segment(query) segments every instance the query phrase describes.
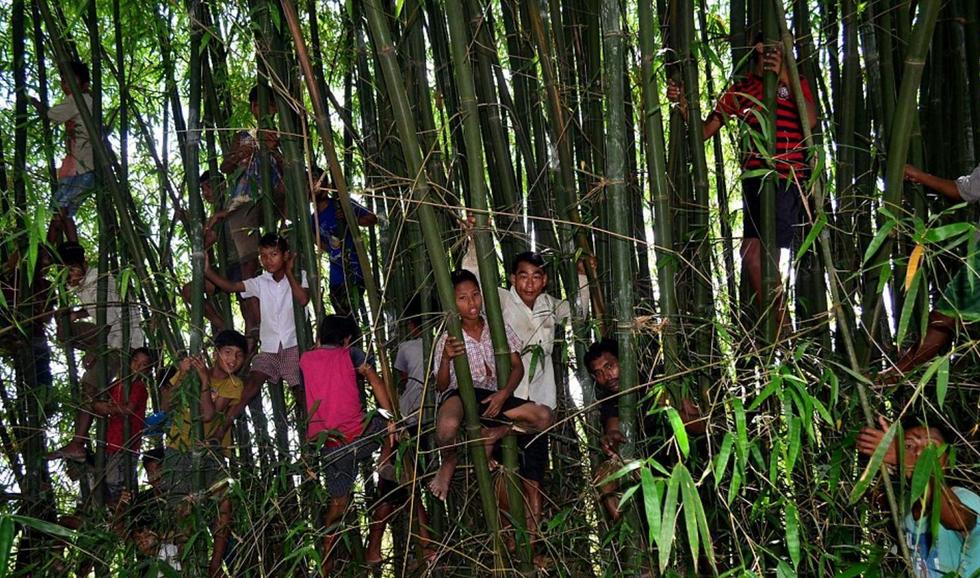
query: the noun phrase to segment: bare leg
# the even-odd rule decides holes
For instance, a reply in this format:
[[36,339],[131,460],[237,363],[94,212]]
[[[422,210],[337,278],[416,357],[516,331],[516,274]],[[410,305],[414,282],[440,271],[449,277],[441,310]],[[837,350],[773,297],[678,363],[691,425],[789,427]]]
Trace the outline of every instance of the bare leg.
[[[760,312],[771,306],[765,300],[764,292],[762,284],[762,247],[761,240],[757,238],[747,238],[742,241],[741,252],[743,273],[747,275],[750,285],[757,300],[760,304]],[[772,307],[778,319],[777,325],[780,331],[787,334],[792,331],[784,304],[782,285],[780,280],[775,293],[772,297]]]
[[[86,456],[86,443],[88,439],[90,428],[94,418],[93,411],[89,402],[78,410],[76,414],[74,434],[70,442],[60,449],[55,451],[48,455],[49,459],[55,459],[62,458],[77,461],[84,461]],[[84,400],[92,400],[96,398],[95,386],[82,382]]]
[[214,547],[209,566],[209,577],[215,578],[227,575],[222,568],[223,561],[227,548],[229,539],[231,523],[231,503],[230,499],[226,498],[220,502],[217,520],[217,526],[214,533]]
[[349,496],[332,497],[329,503],[328,510],[325,516],[325,526],[328,532],[324,537],[323,542],[323,561],[321,567],[321,576],[325,577],[330,575],[333,568],[333,549],[338,533],[330,529],[341,520],[349,502]]
[[443,402],[438,411],[436,430],[436,437],[441,450],[442,464],[428,487],[437,498],[445,500],[448,494],[449,485],[456,467],[458,457],[455,443],[463,416],[463,411],[460,396],[452,396]]
[[369,529],[369,536],[367,548],[365,556],[365,562],[369,565],[376,565],[382,562],[381,544],[385,528],[390,518],[394,511],[394,505],[389,502],[382,502],[375,507]]
[[520,425],[534,431],[539,432],[545,430],[553,424],[553,415],[551,409],[544,405],[533,403],[527,403],[504,412],[504,415]]

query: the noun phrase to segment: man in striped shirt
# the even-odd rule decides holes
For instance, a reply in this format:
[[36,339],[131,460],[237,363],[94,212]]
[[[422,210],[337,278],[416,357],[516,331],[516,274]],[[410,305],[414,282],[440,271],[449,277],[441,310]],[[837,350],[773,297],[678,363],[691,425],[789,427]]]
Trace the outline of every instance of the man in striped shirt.
[[[779,249],[791,247],[802,222],[803,204],[801,185],[809,175],[801,117],[793,96],[787,72],[784,68],[781,44],[765,47],[759,34],[754,47],[752,69],[744,79],[731,85],[720,98],[715,108],[703,122],[703,139],[710,139],[730,117],[736,117],[747,126],[741,140],[743,176],[744,238],[741,250],[743,273],[747,273],[754,292],[760,298],[762,293],[761,240],[762,213],[761,198],[763,179],[775,178],[776,198],[775,237]],[[763,91],[763,74],[769,71],[778,74],[778,82],[775,117],[775,145],[771,157],[758,149],[760,127],[757,112],[762,109]],[[816,125],[816,105],[806,78],[800,78],[801,89],[806,102],[808,123],[812,130]],[[666,98],[679,104],[679,111],[687,118],[687,105],[682,85],[670,82]],[[779,295],[776,304],[782,320],[784,311]]]

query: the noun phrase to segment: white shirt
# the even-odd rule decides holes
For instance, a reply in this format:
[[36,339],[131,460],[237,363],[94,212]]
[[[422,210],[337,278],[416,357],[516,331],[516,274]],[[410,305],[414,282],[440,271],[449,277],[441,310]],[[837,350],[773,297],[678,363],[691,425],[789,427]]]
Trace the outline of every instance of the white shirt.
[[399,409],[402,415],[408,419],[408,423],[417,423],[419,410],[422,403],[422,397],[425,374],[425,363],[422,339],[416,338],[401,343],[398,348],[394,364],[395,369],[405,373],[407,377],[405,388],[399,399]]
[[[260,328],[260,352],[276,353],[281,349],[287,349],[298,345],[293,308],[292,290],[285,274],[279,282],[275,281],[272,274],[266,271],[259,275],[244,281],[245,291],[240,294],[244,298],[254,297],[259,299],[261,315]],[[308,287],[305,271],[301,271],[300,285],[304,288]]]
[[[58,175],[61,178],[82,174],[94,170],[93,151],[86,128],[83,124],[74,95],[68,95],[64,101],[50,108],[47,113],[48,118],[57,123],[65,125],[69,149],[68,156],[64,159]],[[92,96],[88,93],[83,93],[82,98],[91,112],[92,106]]]
[[[113,349],[123,349],[123,325],[121,299],[119,295],[115,278],[108,273],[106,300],[106,325],[110,328],[107,338],[107,346]],[[99,273],[97,267],[89,267],[87,273],[75,290],[78,296],[81,308],[86,309],[93,323],[97,320],[98,288]],[[129,348],[138,348],[144,346],[144,336],[140,324],[140,313],[138,307],[130,302],[129,309],[130,343]]]
[[[554,349],[555,328],[566,321],[570,315],[569,303],[544,293],[538,296],[532,309],[526,306],[514,288],[509,289],[497,288],[505,323],[514,333],[522,345],[520,351],[524,368],[524,375],[513,395],[554,409],[557,404],[557,388],[551,355]],[[479,275],[475,243],[471,243],[461,267]],[[589,304],[589,292],[585,276],[580,274],[578,298],[583,311],[587,311]]]

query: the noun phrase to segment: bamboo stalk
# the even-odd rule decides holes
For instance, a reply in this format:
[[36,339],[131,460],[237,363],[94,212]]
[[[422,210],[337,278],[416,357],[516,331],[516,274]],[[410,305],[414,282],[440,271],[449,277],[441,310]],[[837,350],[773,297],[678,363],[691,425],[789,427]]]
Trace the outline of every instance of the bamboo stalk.
[[[427,251],[429,255],[441,301],[447,309],[447,333],[462,341],[463,337],[458,317],[451,310],[455,299],[444,248],[434,210],[427,202],[430,192],[421,155],[415,126],[388,28],[377,0],[364,0],[364,6],[377,57],[383,73],[409,173],[412,179],[412,199],[419,204],[417,210]],[[459,356],[454,359],[455,373],[465,412],[467,437],[478,483],[484,515],[494,540],[496,556],[495,570],[503,571],[504,547],[499,534],[500,527],[495,498],[486,459],[482,444],[478,443],[480,428],[472,378],[466,356]]]

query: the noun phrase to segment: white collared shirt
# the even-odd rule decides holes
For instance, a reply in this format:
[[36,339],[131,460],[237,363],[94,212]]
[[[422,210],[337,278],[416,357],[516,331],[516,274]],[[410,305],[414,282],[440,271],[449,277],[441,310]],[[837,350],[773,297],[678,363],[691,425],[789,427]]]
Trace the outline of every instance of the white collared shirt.
[[[296,328],[293,310],[292,292],[289,281],[285,275],[277,282],[268,271],[244,281],[245,291],[240,294],[244,298],[255,297],[259,299],[261,315],[260,328],[260,352],[276,353],[281,349],[287,349],[298,345]],[[305,271],[301,271],[300,286],[308,289]]]
[[536,299],[533,308],[528,308],[512,286],[511,290],[498,288],[504,322],[514,332],[521,344],[521,355],[524,366],[524,375],[514,394],[517,397],[527,399],[554,409],[556,405],[556,384],[552,356],[555,340],[555,328],[569,318],[570,310],[567,302],[543,293]]

